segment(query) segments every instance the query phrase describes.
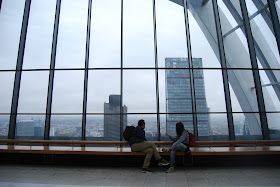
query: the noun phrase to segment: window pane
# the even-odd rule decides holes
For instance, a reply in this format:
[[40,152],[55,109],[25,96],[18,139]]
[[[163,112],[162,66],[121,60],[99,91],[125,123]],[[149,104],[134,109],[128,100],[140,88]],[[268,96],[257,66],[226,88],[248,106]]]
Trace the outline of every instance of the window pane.
[[51,116],[50,135],[50,139],[53,140],[81,140],[82,120],[82,116],[80,115],[69,115],[65,116],[57,115],[53,115]]
[[276,9],[278,14],[278,20],[280,20],[280,1],[278,0],[275,2]]
[[49,72],[47,71],[36,71],[32,72],[26,71],[28,72],[22,72],[19,100],[18,109],[18,113],[45,113],[46,111],[47,96],[48,86]]
[[88,97],[87,112],[90,113],[103,113],[104,111],[104,105],[109,102],[109,96],[112,95],[120,95],[120,71],[118,70],[91,70],[93,71],[89,71],[88,84]]
[[280,127],[278,122],[280,117],[280,113],[267,113],[267,117],[268,125],[270,133],[270,138],[273,140],[279,140],[280,138]]
[[153,70],[125,70],[123,74],[124,81],[123,86],[123,105],[126,105],[128,109],[128,113],[133,113],[137,112],[146,113],[155,113],[157,112],[156,107],[156,93],[155,84],[156,86],[155,79],[155,71]]
[[189,20],[190,36],[192,52],[192,58],[202,58],[203,63],[203,67],[221,67],[219,60],[218,62],[219,56],[219,51],[217,43],[217,38],[214,16],[213,14],[212,1],[208,1],[205,5],[201,6],[197,6],[192,1],[188,0],[188,7],[189,5],[188,14]]
[[58,40],[56,58],[56,65],[55,63],[56,68],[81,68],[85,67],[85,58],[86,38],[87,26],[88,0],[78,0],[80,1],[72,0],[68,0],[66,1],[62,1],[61,6],[59,25]]
[[127,118],[127,125],[130,126],[135,126],[135,128],[138,124],[138,122],[141,118],[142,119],[145,121],[145,130],[144,128],[146,135],[146,139],[149,141],[157,141],[157,135],[158,137],[157,130],[157,116],[155,115],[128,115]]
[[[86,128],[86,139],[89,140],[101,140],[99,141],[105,140],[104,137],[104,115],[96,115],[90,116],[92,115],[87,115]],[[95,139],[92,138],[95,137]]]
[[14,79],[15,73],[13,72],[0,72],[0,89],[1,87],[0,96],[0,113],[10,113],[11,109],[12,97],[13,93]]
[[81,113],[83,112],[82,108],[83,104],[83,97],[84,75],[84,71],[55,71],[54,82],[53,94],[52,107],[52,112],[55,113]]
[[143,1],[135,0],[124,0],[124,19],[123,42],[123,67],[155,67],[154,48],[154,43],[153,20],[153,5],[151,0],[141,0]]
[[[224,91],[223,83],[222,74],[221,70],[194,70],[194,82],[195,90],[196,104],[197,112],[226,112],[225,102]],[[201,59],[196,59],[199,61],[193,63],[196,63],[201,64]]]
[[[275,80],[276,77],[280,77],[279,76],[280,71],[266,70],[260,70],[260,75],[262,82],[262,89],[265,103],[265,107],[267,112],[279,112],[280,110],[280,87],[279,82],[273,81],[273,79]],[[270,78],[272,81],[270,81],[268,77],[270,77]]]
[[[211,138],[213,138],[212,140],[227,140],[229,139],[228,134],[228,126],[227,115],[225,114],[208,114],[210,129],[210,133],[211,137],[204,136],[200,136],[200,140],[211,140]],[[200,135],[200,128],[198,128],[199,135]]]
[[46,1],[38,0],[32,0],[30,13],[29,18],[28,26],[26,43],[24,56],[23,69],[29,69],[50,68],[50,60],[52,44],[53,30],[56,2],[55,0],[44,0]]
[[234,124],[236,140],[258,140],[262,139],[262,134],[260,122],[259,115],[258,113],[241,113],[237,114],[233,114]]
[[158,67],[165,67],[165,60],[167,57],[172,58],[187,58],[188,56],[187,48],[186,33],[185,25],[184,10],[183,6],[181,6],[171,1],[167,0],[156,0],[156,8],[157,38],[158,60]]
[[10,116],[6,115],[0,115],[0,139],[6,139],[8,138],[9,124]]
[[[263,9],[267,3],[267,1],[266,0],[262,3],[258,2],[252,2],[252,0],[246,0],[246,3],[249,10],[250,15],[254,14],[254,17],[251,16],[250,23],[252,32],[254,39],[254,44],[258,59],[260,66],[260,67],[267,68],[280,68],[280,60],[279,53],[273,28],[270,15],[268,8]],[[278,81],[280,81],[279,78],[278,76]],[[259,11],[261,12],[256,12]]]
[[251,70],[228,70],[228,76],[230,85],[230,89],[232,108],[233,112],[258,112],[258,107],[255,89],[253,77],[252,72]]
[[38,115],[34,116],[30,115],[19,115],[17,116],[16,131],[15,138],[18,139],[28,139],[43,140],[44,138],[45,117],[44,115]]
[[190,130],[188,131],[193,132],[193,115],[189,114],[167,114],[166,121],[166,132],[170,134],[172,136],[177,136],[176,131],[176,123],[178,122],[182,122],[184,125],[185,129]]
[[94,0],[92,6],[92,14],[90,42],[90,59],[89,66],[94,68],[102,67],[100,68],[109,67],[120,67],[120,55],[121,39],[120,41],[121,33],[121,0]]
[[[230,68],[251,68],[251,64],[248,49],[247,40],[245,34],[245,29],[243,23],[239,1],[231,1],[230,3],[224,4],[222,0],[218,0],[219,12],[223,37],[224,47],[227,63],[227,67]],[[229,4],[233,4],[230,7]]]
[[15,69],[17,60],[19,42],[20,38],[21,29],[24,7],[25,1],[23,0],[3,0],[2,2],[0,16],[0,69]]

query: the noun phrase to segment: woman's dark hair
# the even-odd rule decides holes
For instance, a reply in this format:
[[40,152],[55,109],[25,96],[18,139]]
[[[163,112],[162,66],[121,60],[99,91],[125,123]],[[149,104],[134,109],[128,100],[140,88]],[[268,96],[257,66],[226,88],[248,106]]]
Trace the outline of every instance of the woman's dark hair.
[[183,123],[181,122],[177,122],[176,125],[176,132],[177,136],[179,136],[180,137],[185,129]]
[[138,126],[143,126],[145,123],[146,122],[142,119],[138,121]]

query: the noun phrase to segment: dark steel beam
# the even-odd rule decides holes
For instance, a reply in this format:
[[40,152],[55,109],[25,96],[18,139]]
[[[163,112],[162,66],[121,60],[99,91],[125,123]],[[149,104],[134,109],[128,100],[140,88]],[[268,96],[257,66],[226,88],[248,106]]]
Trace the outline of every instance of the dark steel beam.
[[156,68],[155,70],[156,88],[156,92],[157,116],[157,133],[158,135],[157,140],[160,141],[161,136],[160,129],[160,125],[159,104],[160,106],[159,99],[159,91],[158,74],[158,60],[157,43],[157,36],[156,19],[156,13],[155,0],[153,0],[153,17],[154,35],[154,46],[155,68]]
[[123,106],[122,108],[123,104],[123,0],[121,0],[121,46],[120,63],[121,67],[120,82],[120,114],[121,112],[120,117],[120,141],[124,140],[123,139],[122,135],[123,131]]
[[219,51],[220,61],[222,68],[222,73],[224,88],[225,100],[226,104],[227,116],[228,124],[229,140],[235,140],[234,122],[233,121],[232,109],[229,84],[227,70],[223,68],[227,68],[226,63],[226,59],[223,42],[223,37],[221,28],[221,24],[219,16],[217,1],[216,0],[212,0],[213,9],[215,22],[216,29],[218,42]]
[[23,17],[21,30],[20,41],[18,51],[17,62],[15,76],[13,94],[12,100],[11,111],[9,129],[8,137],[9,139],[13,139],[15,138],[16,124],[17,119],[18,101],[20,89],[21,76],[22,72],[22,67],[24,55],[25,46],[26,42],[26,37],[28,25],[29,16],[31,3],[31,0],[25,0],[25,5]]
[[200,139],[198,137],[198,128],[196,108],[196,103],[195,90],[194,83],[193,70],[192,55],[191,46],[190,33],[189,26],[188,11],[188,7],[187,0],[183,0],[185,23],[186,36],[188,59],[189,68],[190,80],[191,93],[192,103],[193,121],[193,125],[194,133],[196,140]]
[[254,44],[254,40],[252,34],[250,25],[250,21],[249,19],[246,5],[245,0],[240,0],[240,5],[243,18],[243,20],[245,28],[245,32],[248,44],[250,58],[252,67],[253,75],[255,86],[255,88],[258,104],[260,118],[262,131],[262,135],[264,140],[269,140],[270,138],[267,120],[263,94],[262,89],[260,77],[258,67],[256,54]]
[[86,140],[86,127],[87,109],[87,101],[88,83],[88,77],[89,59],[90,41],[91,23],[92,2],[92,0],[89,0],[88,3],[88,10],[87,27],[87,33],[86,44],[85,61],[85,66],[84,83],[83,101],[83,108],[82,125],[81,140]]
[[58,37],[59,21],[61,4],[61,0],[57,0],[55,17],[54,26],[53,36],[52,47],[51,55],[50,68],[49,81],[48,90],[47,103],[46,114],[45,125],[44,138],[45,140],[49,140],[49,136],[51,119],[51,109],[52,105],[53,89],[55,65],[56,57],[57,41]]

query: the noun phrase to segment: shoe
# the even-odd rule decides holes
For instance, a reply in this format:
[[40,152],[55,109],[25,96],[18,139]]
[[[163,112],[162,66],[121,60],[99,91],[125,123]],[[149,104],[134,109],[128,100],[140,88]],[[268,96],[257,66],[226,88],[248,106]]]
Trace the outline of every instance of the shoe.
[[148,168],[142,168],[142,173],[153,173],[151,172],[153,171]]
[[158,161],[158,165],[161,166],[169,165],[170,162],[165,160],[162,158],[159,160]]
[[174,167],[170,167],[166,172],[167,173],[173,173],[174,171]]
[[170,149],[168,148],[162,148],[162,152],[170,152]]

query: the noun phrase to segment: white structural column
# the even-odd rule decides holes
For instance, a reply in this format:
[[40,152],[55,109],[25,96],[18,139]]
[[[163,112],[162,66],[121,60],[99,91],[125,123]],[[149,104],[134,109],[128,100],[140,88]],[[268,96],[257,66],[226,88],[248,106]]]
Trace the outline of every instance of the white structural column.
[[[228,75],[230,84],[235,94],[243,112],[258,112],[258,104],[257,102],[254,81],[251,70],[229,70]],[[213,15],[213,10],[211,1],[201,1],[201,7],[197,3],[193,4],[191,2],[188,6],[190,11],[201,29],[218,59],[219,59],[219,51],[214,20],[208,18]],[[227,68],[243,68],[245,62],[250,64],[250,57],[248,54],[248,49],[244,45],[240,37],[236,32],[234,32],[224,38],[224,45],[226,53]],[[251,26],[254,30],[254,40],[259,48],[257,51],[257,57],[264,68],[275,68],[280,69],[279,61],[278,61],[269,44],[266,40],[264,34],[254,20],[251,20]],[[245,113],[246,119],[249,125],[250,131],[252,135],[261,135],[261,125],[258,113]],[[224,30],[231,31],[233,28],[228,19],[221,9],[219,9],[220,20]],[[280,76],[274,71],[266,71],[268,77],[272,83],[276,80],[279,82]],[[266,97],[266,107],[273,111],[275,108],[273,100],[269,97]],[[240,1],[231,1],[233,6],[240,16],[241,15],[240,8],[237,8]],[[270,120],[269,126],[272,127],[277,126],[277,120]],[[263,94],[267,96],[269,95],[266,87],[263,87]],[[181,5],[180,1],[172,0],[173,2]],[[272,115],[277,118],[280,116]],[[271,80],[273,76],[275,80]]]

